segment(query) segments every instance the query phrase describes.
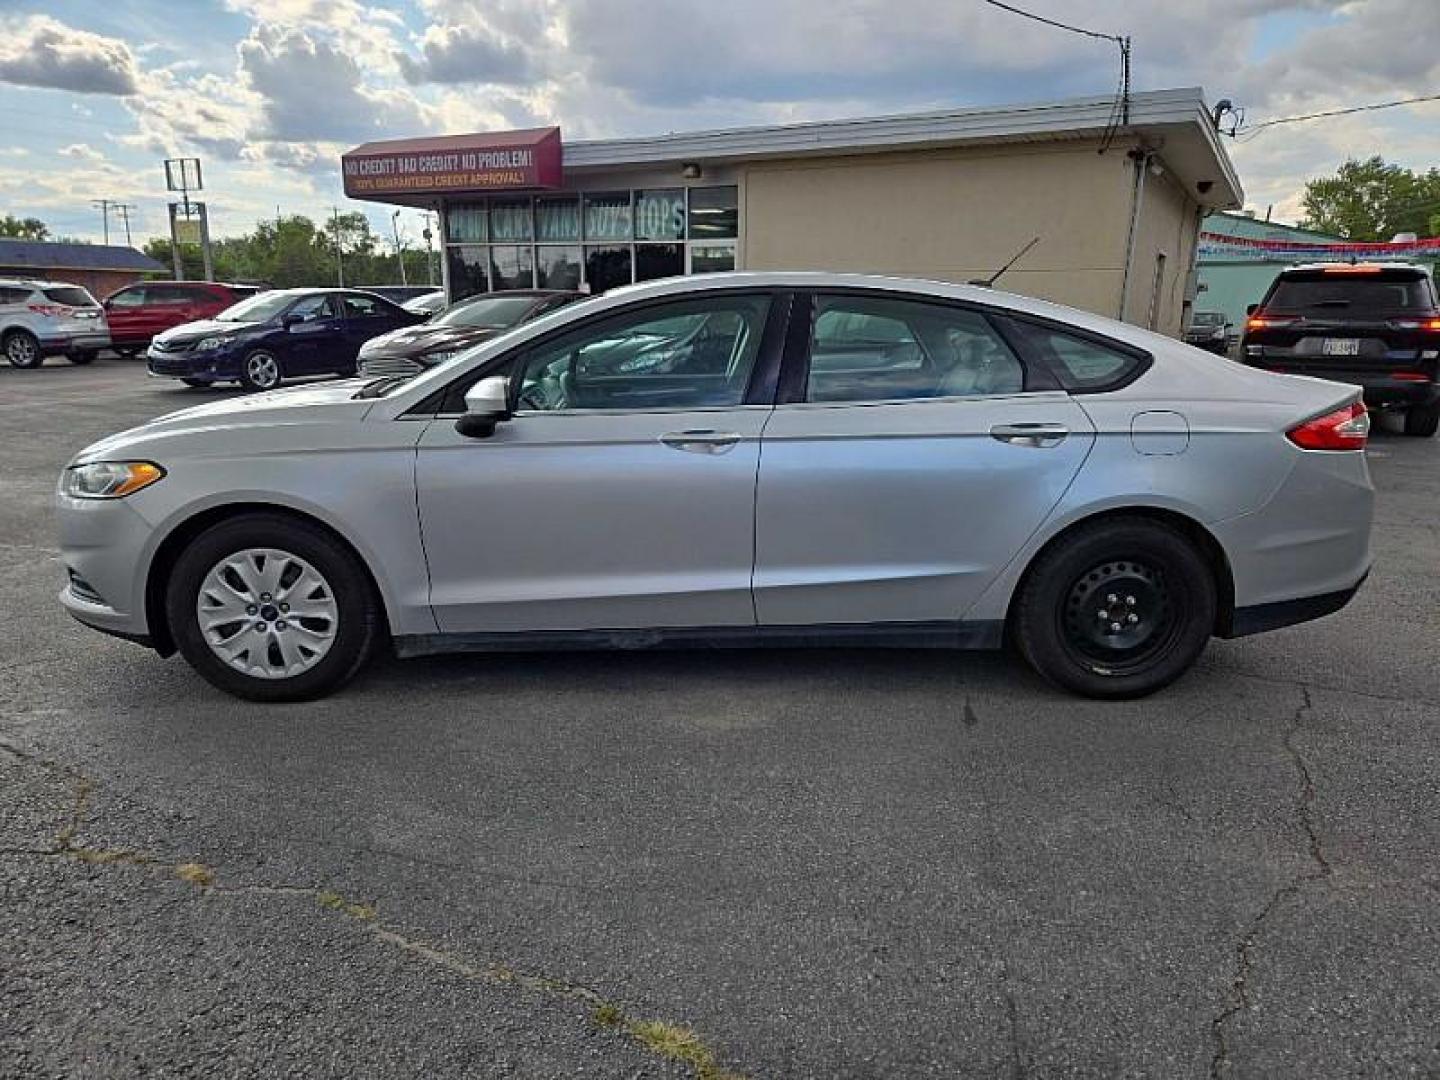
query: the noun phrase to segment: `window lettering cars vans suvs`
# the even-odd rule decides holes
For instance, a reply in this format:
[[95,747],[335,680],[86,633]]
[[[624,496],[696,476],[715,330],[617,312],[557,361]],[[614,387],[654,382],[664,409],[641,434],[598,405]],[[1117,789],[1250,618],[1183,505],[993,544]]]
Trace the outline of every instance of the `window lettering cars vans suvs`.
[[146,353],[151,375],[177,378],[191,386],[201,387],[232,380],[251,390],[271,390],[290,377],[324,374],[355,374],[358,351],[370,338],[423,320],[423,316],[408,312],[387,300],[367,292],[341,289],[288,289],[263,292],[222,311],[212,319],[183,324],[157,336]]
[[1263,300],[1249,312],[1241,344],[1241,361],[1257,368],[1315,376],[1362,387],[1365,402],[1373,408],[1403,410],[1406,435],[1431,436],[1440,428],[1440,308],[1431,275],[1421,267],[1393,264],[1351,264],[1337,263],[1288,268],[1279,274]]
[[84,287],[62,282],[0,278],[0,348],[11,365],[18,368],[36,368],[43,364],[45,356],[63,353],[73,363],[83,365],[92,362],[98,351],[110,345],[110,335],[103,309]]
[[261,291],[259,286],[209,282],[153,281],[126,287],[111,294],[104,302],[110,328],[113,349],[124,356],[132,356],[143,350],[157,334],[182,324],[210,318],[238,302]]
[[1363,452],[1369,423],[1356,388],[1221,363],[1167,337],[1048,303],[966,285],[816,273],[725,273],[631,285],[559,309],[418,374],[300,388],[187,409],[86,447],[62,473],[57,498],[62,558],[70,576],[60,601],[82,623],[185,656],[213,684],[250,699],[291,700],[321,695],[345,682],[384,641],[404,655],[475,649],[854,643],[994,647],[1008,637],[1049,680],[1081,694],[1122,698],[1156,691],[1188,669],[1212,635],[1234,637],[1314,618],[1344,606],[1368,572],[1373,493]]

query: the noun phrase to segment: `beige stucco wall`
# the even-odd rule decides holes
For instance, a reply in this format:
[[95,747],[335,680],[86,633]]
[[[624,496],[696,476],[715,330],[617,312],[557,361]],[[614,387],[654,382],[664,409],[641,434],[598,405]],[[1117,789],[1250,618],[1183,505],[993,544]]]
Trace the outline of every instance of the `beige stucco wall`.
[[[1115,316],[1119,309],[1135,172],[1122,144],[1101,155],[1093,142],[861,155],[753,163],[744,169],[741,183],[744,229],[741,264],[749,269],[814,269],[886,273],[960,281],[989,275],[1034,236],[1042,239],[1002,280],[999,287]],[[1167,292],[1163,322],[1177,330],[1187,253],[1176,250],[1176,221],[1167,200],[1160,196],[1143,215],[1145,249],[1168,242],[1170,276],[1179,275],[1181,290]],[[1136,254],[1147,302],[1153,253],[1143,260]],[[1131,312],[1148,313],[1132,289]]]
[[[1181,333],[1185,316],[1184,304],[1189,272],[1198,238],[1199,217],[1197,205],[1167,169],[1157,176],[1147,171],[1137,232],[1131,284],[1125,314],[1126,321],[1145,326],[1150,326],[1153,302],[1155,330],[1174,336]],[[1156,291],[1157,261],[1160,254],[1165,256],[1163,273],[1160,277],[1158,296]],[[1163,156],[1158,162],[1164,168]]]

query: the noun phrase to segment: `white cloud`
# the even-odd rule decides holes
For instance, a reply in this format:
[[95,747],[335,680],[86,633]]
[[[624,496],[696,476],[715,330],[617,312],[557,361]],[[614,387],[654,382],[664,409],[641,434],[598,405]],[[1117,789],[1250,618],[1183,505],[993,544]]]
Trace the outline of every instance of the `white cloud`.
[[18,21],[9,21],[0,27],[0,82],[88,94],[129,95],[137,91],[137,66],[131,48],[122,40],[75,28],[43,15],[34,15]]

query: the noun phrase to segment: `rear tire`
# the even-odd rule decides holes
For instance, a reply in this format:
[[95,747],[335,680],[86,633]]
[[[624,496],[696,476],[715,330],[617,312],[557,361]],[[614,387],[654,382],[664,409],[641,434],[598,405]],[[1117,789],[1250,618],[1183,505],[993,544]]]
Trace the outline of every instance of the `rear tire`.
[[248,700],[272,702],[308,700],[324,696],[349,681],[368,660],[384,635],[383,609],[370,578],[356,556],[321,527],[278,514],[256,513],[226,520],[205,531],[182,551],[167,582],[165,600],[168,625],[179,651],[201,676],[219,689]]
[[139,346],[112,346],[112,350],[120,359],[130,360],[137,356],[141,350]]
[[1012,608],[1012,631],[1021,653],[1037,672],[1058,687],[1089,697],[1107,699],[1137,698],[1162,689],[1188,670],[1206,646],[1215,624],[1217,603],[1214,576],[1207,561],[1183,533],[1165,523],[1141,517],[1115,517],[1080,527],[1043,552],[1029,569]]
[[1404,418],[1404,435],[1416,437],[1430,437],[1435,435],[1440,428],[1440,404],[1433,404],[1426,406],[1413,406],[1407,409]]
[[9,363],[14,367],[22,369],[31,369],[40,367],[43,363],[44,358],[37,338],[27,330],[15,329],[7,333],[0,344]]
[[98,352],[91,350],[68,353],[67,358],[73,365],[83,366],[91,364],[96,358]]

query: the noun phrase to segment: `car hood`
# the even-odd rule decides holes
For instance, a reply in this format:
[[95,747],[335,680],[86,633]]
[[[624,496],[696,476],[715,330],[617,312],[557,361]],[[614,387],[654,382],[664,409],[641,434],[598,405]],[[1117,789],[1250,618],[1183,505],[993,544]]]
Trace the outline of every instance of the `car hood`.
[[166,343],[195,340],[209,336],[228,335],[251,330],[263,325],[262,323],[225,321],[210,319],[179,324],[156,335],[156,340]]
[[220,433],[249,431],[255,428],[283,426],[287,429],[362,419],[375,402],[353,396],[366,380],[349,379],[226,398],[166,414],[92,444],[76,455],[74,461],[119,460],[127,455],[157,458],[162,465],[165,449],[176,445],[179,439],[186,438],[186,455],[194,454],[196,445],[187,440],[189,436],[203,436],[197,448],[203,453],[209,446],[218,446]]
[[362,347],[361,356],[368,359],[380,356],[403,357],[422,355],[433,351],[462,349],[489,339],[503,331],[496,328],[421,324],[401,328],[372,338]]

